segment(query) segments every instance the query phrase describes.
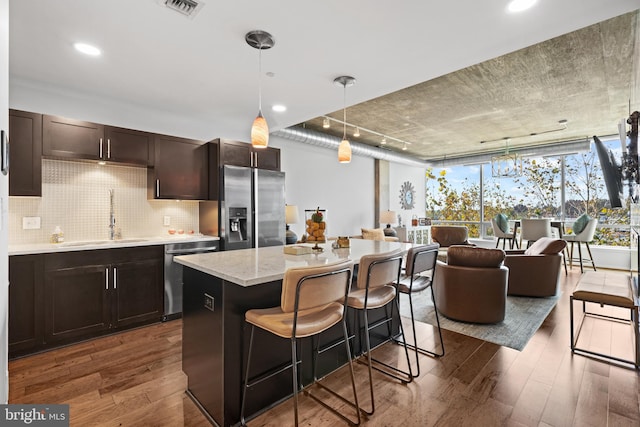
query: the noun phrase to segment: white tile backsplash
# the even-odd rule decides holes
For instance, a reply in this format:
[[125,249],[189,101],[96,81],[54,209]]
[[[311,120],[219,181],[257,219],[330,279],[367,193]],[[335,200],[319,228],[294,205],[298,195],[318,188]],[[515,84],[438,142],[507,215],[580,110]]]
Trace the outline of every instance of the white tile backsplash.
[[[116,224],[121,230],[123,238],[160,236],[167,235],[169,228],[198,231],[198,201],[165,201],[147,200],[147,172],[146,168],[109,165],[100,165],[93,163],[42,159],[42,197],[9,197],[9,244],[47,243],[56,225],[60,226],[67,241],[109,239],[109,189],[114,189],[114,203]],[[41,216],[41,229],[29,230],[22,230],[22,217]],[[163,227],[163,218],[166,214],[171,217],[171,227]]]

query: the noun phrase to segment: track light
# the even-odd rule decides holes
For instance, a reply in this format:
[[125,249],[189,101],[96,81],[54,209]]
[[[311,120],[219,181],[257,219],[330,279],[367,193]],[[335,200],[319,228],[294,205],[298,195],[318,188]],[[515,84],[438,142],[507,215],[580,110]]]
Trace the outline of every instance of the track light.
[[402,148],[403,151],[406,151],[407,150],[407,146],[406,143],[405,143]]
[[328,118],[324,118],[323,121],[323,128],[328,129],[326,128],[330,128],[330,122]]
[[360,132],[358,127],[356,127],[354,132],[353,134],[354,138],[355,136],[356,138],[360,136]]
[[381,141],[381,145],[386,145],[387,143],[386,137],[383,137]]

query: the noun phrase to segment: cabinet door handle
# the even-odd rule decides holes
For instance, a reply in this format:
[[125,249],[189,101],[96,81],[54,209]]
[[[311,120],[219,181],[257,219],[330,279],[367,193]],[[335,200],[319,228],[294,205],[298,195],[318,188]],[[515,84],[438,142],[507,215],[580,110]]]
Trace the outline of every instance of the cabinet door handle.
[[111,157],[110,152],[111,154],[110,145],[110,140],[108,137],[107,142],[107,159],[110,159]]
[[109,288],[109,281],[108,268],[105,268],[105,290],[108,290]]
[[117,289],[117,268],[114,267],[113,270],[113,281],[114,289]]
[[103,157],[103,138],[100,138],[99,141],[99,158],[102,159]]
[[159,179],[157,179],[156,182],[156,197],[160,198],[160,186]]

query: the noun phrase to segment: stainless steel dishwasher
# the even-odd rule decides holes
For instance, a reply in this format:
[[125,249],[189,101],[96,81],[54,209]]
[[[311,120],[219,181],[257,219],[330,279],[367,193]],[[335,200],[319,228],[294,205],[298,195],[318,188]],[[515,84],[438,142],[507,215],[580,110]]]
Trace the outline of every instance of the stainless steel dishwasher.
[[183,306],[183,266],[173,261],[174,256],[211,252],[219,251],[219,241],[215,240],[205,240],[207,241],[188,242],[184,242],[169,244],[165,245],[164,274],[164,306],[163,321],[172,320],[181,317]]

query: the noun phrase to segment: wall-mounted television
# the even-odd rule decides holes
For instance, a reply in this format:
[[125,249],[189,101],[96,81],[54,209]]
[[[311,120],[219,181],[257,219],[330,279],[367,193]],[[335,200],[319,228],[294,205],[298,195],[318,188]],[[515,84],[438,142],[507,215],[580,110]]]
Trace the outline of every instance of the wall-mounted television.
[[606,148],[601,140],[597,136],[593,136],[594,142],[599,160],[609,199],[611,208],[618,208],[622,207],[623,191],[623,181],[621,168],[617,163],[615,158],[611,150]]

